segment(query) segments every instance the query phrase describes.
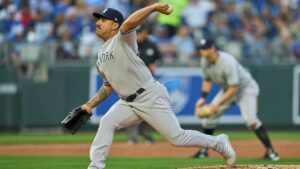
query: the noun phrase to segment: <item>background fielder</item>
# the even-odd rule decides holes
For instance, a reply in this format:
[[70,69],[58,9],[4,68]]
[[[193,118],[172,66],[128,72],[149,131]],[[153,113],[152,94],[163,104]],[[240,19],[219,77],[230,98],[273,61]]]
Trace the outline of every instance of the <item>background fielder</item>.
[[[264,158],[269,159],[274,161],[279,160],[279,156],[274,150],[267,133],[261,122],[257,116],[257,101],[259,93],[259,88],[256,82],[252,77],[250,73],[243,68],[233,56],[227,53],[217,50],[212,40],[206,39],[202,39],[198,48],[201,59],[201,67],[203,70],[202,97],[200,97],[196,104],[196,108],[205,106],[211,109],[212,115],[203,119],[202,127],[205,134],[213,135],[213,133],[217,125],[221,115],[234,104],[237,104],[240,108],[242,116],[249,128],[255,132],[257,136],[266,148],[266,153]],[[211,83],[213,82],[218,83],[221,87],[220,92],[216,95],[211,104],[206,106],[205,99],[211,88]],[[207,148],[202,148],[193,156],[196,158],[208,157]]]

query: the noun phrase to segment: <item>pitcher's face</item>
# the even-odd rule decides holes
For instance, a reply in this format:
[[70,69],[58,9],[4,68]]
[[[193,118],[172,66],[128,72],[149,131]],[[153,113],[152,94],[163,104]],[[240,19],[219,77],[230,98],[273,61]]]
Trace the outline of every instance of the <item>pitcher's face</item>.
[[103,18],[100,18],[96,23],[96,35],[99,37],[103,39],[105,39],[105,37],[106,37],[111,34],[111,33],[114,29],[117,23],[111,20]]

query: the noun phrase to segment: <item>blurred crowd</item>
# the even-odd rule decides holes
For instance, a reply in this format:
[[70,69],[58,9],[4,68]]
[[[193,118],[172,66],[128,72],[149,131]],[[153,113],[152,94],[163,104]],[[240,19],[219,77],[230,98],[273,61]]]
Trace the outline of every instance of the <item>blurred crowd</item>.
[[[161,64],[166,65],[172,65],[191,66],[198,65],[199,58],[195,48],[202,37],[213,39],[218,44],[218,48],[231,53],[244,63],[255,64],[294,64],[300,62],[300,0],[253,0],[249,1],[235,0],[159,0],[163,2],[170,2],[173,6],[174,12],[168,16],[157,14],[151,15],[146,21],[149,26],[149,35],[152,42],[156,43],[161,55]],[[19,69],[25,69],[29,77],[35,68],[34,64],[46,55],[53,56],[55,60],[84,59],[94,61],[97,56],[97,49],[103,42],[94,35],[95,21],[91,14],[95,11],[100,11],[107,7],[118,9],[126,17],[131,13],[143,7],[157,2],[157,0],[0,0],[0,55],[4,53],[4,45],[9,51],[9,61]]]

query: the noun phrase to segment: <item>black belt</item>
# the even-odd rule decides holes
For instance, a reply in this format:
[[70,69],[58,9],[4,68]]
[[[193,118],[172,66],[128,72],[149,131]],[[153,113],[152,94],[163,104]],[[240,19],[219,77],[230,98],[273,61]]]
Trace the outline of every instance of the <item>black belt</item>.
[[127,102],[131,102],[135,100],[137,96],[145,91],[145,89],[144,88],[140,88],[132,94],[125,98],[124,100]]

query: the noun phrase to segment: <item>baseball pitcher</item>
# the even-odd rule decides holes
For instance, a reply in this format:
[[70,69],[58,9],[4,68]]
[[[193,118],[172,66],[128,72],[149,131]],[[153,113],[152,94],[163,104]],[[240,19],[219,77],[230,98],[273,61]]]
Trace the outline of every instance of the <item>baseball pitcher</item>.
[[105,166],[105,160],[107,156],[113,140],[114,132],[117,130],[144,120],[167,139],[171,143],[176,146],[191,146],[211,148],[222,155],[229,166],[235,163],[236,156],[227,136],[223,134],[216,136],[207,135],[196,131],[188,130],[184,130],[180,127],[179,123],[170,106],[170,99],[166,88],[161,84],[153,79],[151,73],[144,63],[138,56],[138,48],[136,40],[136,32],[135,28],[143,22],[151,13],[156,12],[168,15],[173,11],[172,7],[166,3],[157,3],[148,6],[137,11],[132,14],[124,21],[122,14],[118,11],[112,8],[108,8],[99,13],[92,13],[98,20],[96,23],[96,32],[97,36],[105,41],[98,51],[98,59],[96,63],[96,67],[104,82],[102,86],[94,97],[80,107],[81,108],[91,114],[92,109],[105,100],[113,91],[117,93],[120,98],[108,111],[101,119],[98,131],[91,146],[90,153],[90,158],[91,162],[87,169],[103,169]]

